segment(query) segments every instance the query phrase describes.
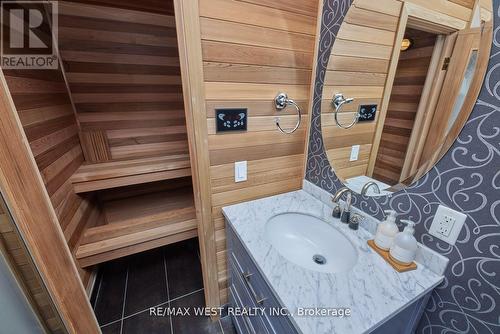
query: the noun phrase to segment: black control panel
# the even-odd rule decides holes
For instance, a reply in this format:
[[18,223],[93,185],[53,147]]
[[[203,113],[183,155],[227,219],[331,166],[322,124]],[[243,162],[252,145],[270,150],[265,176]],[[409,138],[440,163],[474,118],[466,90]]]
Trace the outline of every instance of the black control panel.
[[218,133],[222,132],[243,131],[247,130],[247,108],[226,108],[224,109],[215,109],[216,125],[216,132]]
[[375,120],[375,118],[377,110],[377,105],[373,104],[374,105],[360,105],[359,110],[359,122],[367,121],[371,121]]

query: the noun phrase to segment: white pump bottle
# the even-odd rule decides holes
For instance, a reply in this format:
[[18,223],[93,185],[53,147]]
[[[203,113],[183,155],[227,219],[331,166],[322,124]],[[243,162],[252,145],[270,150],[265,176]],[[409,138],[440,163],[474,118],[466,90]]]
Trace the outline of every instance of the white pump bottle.
[[415,259],[418,246],[417,245],[417,241],[414,236],[414,229],[415,223],[409,220],[400,220],[407,225],[402,232],[398,233],[394,239],[393,244],[390,249],[390,254],[393,259],[404,264],[409,264]]
[[377,230],[375,237],[375,243],[377,247],[383,250],[389,250],[397,233],[400,232],[396,224],[396,217],[397,213],[393,210],[387,210],[383,212],[387,214],[386,220],[378,225]]

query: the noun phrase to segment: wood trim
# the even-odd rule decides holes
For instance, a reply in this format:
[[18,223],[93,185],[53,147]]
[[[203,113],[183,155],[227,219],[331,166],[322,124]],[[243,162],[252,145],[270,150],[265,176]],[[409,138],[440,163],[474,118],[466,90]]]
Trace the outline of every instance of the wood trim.
[[448,34],[452,32],[464,29],[467,27],[467,21],[462,20],[412,3],[405,2],[404,7],[409,17],[408,26],[414,29],[422,30],[428,32],[435,33]]
[[308,111],[306,121],[307,126],[306,126],[304,155],[303,168],[302,175],[305,177],[307,170],[308,154],[309,144],[309,140],[311,129],[311,121],[313,112],[314,102],[314,96],[316,76],[317,64],[317,59],[319,52],[319,38],[321,31],[322,21],[323,1],[318,1],[318,10],[316,26],[315,44],[314,48],[310,87]]
[[[55,49],[58,62],[63,79],[68,95],[75,120],[78,130],[79,144],[83,151],[82,143],[83,139],[81,133],[81,125],[78,118],[75,105],[71,91],[68,81],[61,53],[60,53],[59,44]],[[52,27],[52,23],[51,19],[53,18],[49,14],[49,6],[47,3],[45,6],[45,14],[47,19]],[[53,29],[51,29],[52,39],[54,41],[59,42],[58,38],[56,38],[55,34]],[[60,3],[57,4],[60,6]]]
[[76,267],[67,244],[32,154],[7,86],[3,72],[0,70],[0,186],[11,213],[50,294],[67,328],[70,333],[101,333]]
[[441,71],[440,67],[442,58],[443,50],[445,45],[446,39],[443,35],[438,35],[434,47],[422,94],[419,102],[418,109],[416,113],[416,117],[407,150],[399,181],[405,180],[410,175],[412,163],[418,148],[421,143],[423,127],[427,122],[427,119],[429,115],[429,104],[435,94],[435,90],[441,90],[440,84],[438,85]]
[[[446,71],[440,71],[440,72],[433,82],[432,93],[429,97],[426,108],[425,122],[421,127],[419,136],[418,137],[419,142],[417,143],[411,165],[407,166],[410,168],[406,176],[414,175],[420,167],[419,164],[423,150],[424,150],[426,140],[439,99],[444,81],[446,77]],[[458,33],[454,33],[447,36],[445,40],[441,56],[439,62],[441,65],[445,57],[449,57],[453,50]]]
[[[399,62],[400,48],[394,46],[393,49],[386,82],[382,102],[381,109],[379,114],[374,137],[372,141],[372,149],[370,155],[366,172],[366,175],[371,177],[374,170],[381,138],[389,104],[398,63]],[[399,23],[395,39],[394,45],[400,44],[404,36],[408,20],[408,13],[405,6],[402,6]]]
[[174,0],[174,4],[180,63],[182,80],[183,94],[187,128],[196,214],[198,222],[198,231],[204,286],[205,302],[208,307],[220,307],[220,300],[218,280],[215,232],[214,224],[212,217],[210,166],[208,144],[208,134],[206,117],[201,38],[199,7],[198,1]]
[[475,74],[472,82],[461,109],[458,117],[446,136],[439,142],[441,143],[435,146],[439,148],[425,162],[419,161],[422,159],[419,155],[419,160],[413,171],[413,180],[416,180],[422,176],[444,156],[458,136],[468,119],[477,101],[487,70],[492,43],[491,42],[493,38],[493,30],[491,21],[485,25],[480,41],[478,49],[479,51]]
[[462,83],[465,71],[473,50],[478,51],[481,35],[480,28],[473,28],[459,32],[455,44],[443,86],[429,132],[426,138],[426,144],[420,160],[427,161],[435,152],[444,138],[455,102]]

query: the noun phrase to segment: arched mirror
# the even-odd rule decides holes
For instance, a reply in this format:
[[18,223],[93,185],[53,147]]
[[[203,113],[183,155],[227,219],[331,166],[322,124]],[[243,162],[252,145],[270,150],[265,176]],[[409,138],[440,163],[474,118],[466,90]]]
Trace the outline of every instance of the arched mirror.
[[324,81],[321,111],[322,134],[328,159],[337,176],[352,190],[367,195],[389,194],[410,185],[432,168],[451,146],[467,120],[476,101],[485,76],[492,39],[491,1],[476,1],[474,7],[468,9],[451,1],[434,6],[432,1],[404,2],[394,8],[381,1],[354,0],[340,28],[331,53]]

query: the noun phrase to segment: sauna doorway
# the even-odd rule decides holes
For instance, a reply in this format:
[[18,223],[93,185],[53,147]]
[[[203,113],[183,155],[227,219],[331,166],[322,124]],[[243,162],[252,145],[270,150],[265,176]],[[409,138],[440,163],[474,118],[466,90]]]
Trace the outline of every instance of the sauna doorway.
[[432,84],[427,79],[429,71],[436,71],[437,67],[430,69],[432,57],[436,46],[438,35],[420,30],[410,28],[406,28],[401,44],[401,48],[395,74],[379,147],[378,153],[374,168],[373,177],[388,184],[396,184],[400,183],[404,162],[417,114],[421,105],[425,85]]
[[487,40],[485,31],[491,28],[485,26],[474,28],[463,29],[457,32],[434,32],[432,27],[420,28],[426,24],[409,22],[402,40],[386,115],[373,172],[375,178],[389,184],[410,184],[426,171],[428,165],[433,165],[442,153],[439,148],[443,147],[443,142],[456,137],[471,109],[468,101],[475,101],[478,91],[472,88],[474,80],[480,82],[481,72],[476,70],[480,65],[479,51],[481,43]]
[[93,305],[102,330],[121,326],[123,332],[134,332],[134,326],[166,325],[165,320],[175,329],[184,325],[181,319],[152,319],[137,314],[152,306],[187,302],[183,296],[189,295],[197,306],[205,306],[203,277],[198,240],[198,221],[193,191],[192,164],[190,152],[183,91],[181,63],[174,5],[174,1],[98,1],[60,2],[59,31],[59,48],[69,92],[74,106],[84,161],[70,178],[74,194],[85,200],[92,209],[92,218],[87,221],[74,248],[75,259],[84,272],[100,266],[99,274],[95,279]]
[[[193,149],[201,145],[193,140],[195,135],[193,117],[201,112],[192,112],[192,82],[202,83],[190,77],[200,74],[189,67],[188,61],[195,53],[189,49],[200,45],[192,42],[189,18],[199,17],[190,13],[189,3],[178,0],[141,2],[109,0],[58,1],[58,25],[57,52],[60,62],[55,69],[23,70],[2,68],[0,73],[4,121],[3,135],[10,134],[2,149],[16,147],[18,156],[2,160],[16,187],[18,201],[29,195],[31,207],[20,209],[21,214],[37,210],[39,225],[33,223],[33,214],[23,215],[25,230],[38,232],[32,238],[45,242],[34,253],[48,266],[44,273],[54,281],[64,281],[68,287],[53,290],[60,294],[57,300],[73,323],[85,328],[93,328],[95,320],[86,295],[96,286],[96,269],[103,264],[167,246],[190,243],[193,257],[202,268],[195,277],[202,283],[207,306],[219,306],[219,297],[215,240],[209,200],[202,209],[202,195],[208,197],[207,187],[200,189],[201,181],[210,184],[207,166],[198,167],[200,160]],[[54,7],[41,5],[39,10],[45,18]],[[22,171],[24,178],[20,185],[15,182]],[[67,303],[71,298],[76,304]],[[195,238],[201,236],[198,244]]]
[[93,209],[92,218],[83,226],[74,255],[82,268],[197,236],[197,225],[191,180],[190,159],[183,101],[182,84],[173,3],[166,1],[150,8],[137,3],[116,1],[92,1],[92,4],[61,1],[59,5],[59,51],[64,67],[64,74],[75,112],[84,161],[69,178],[71,185],[67,196],[79,196]]

